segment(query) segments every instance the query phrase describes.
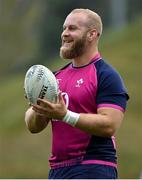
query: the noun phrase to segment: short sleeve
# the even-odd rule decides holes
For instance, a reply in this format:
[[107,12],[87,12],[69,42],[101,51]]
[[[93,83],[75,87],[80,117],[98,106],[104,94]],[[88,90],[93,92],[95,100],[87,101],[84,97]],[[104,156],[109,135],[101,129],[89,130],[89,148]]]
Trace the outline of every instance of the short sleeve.
[[127,91],[127,90],[122,79],[120,75],[113,67],[102,60],[103,61],[98,61],[96,65],[97,73],[98,89],[97,87],[96,103],[98,108],[101,107],[112,107],[125,111],[126,107],[127,101],[129,98]]

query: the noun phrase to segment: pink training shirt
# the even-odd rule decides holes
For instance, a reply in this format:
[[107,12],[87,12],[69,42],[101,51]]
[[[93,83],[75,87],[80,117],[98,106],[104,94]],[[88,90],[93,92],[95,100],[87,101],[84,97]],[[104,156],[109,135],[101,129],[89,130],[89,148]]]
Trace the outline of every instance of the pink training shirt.
[[[74,112],[81,113],[97,113],[97,108],[104,107],[110,107],[125,111],[126,103],[128,96],[122,80],[120,76],[113,67],[109,65],[101,58],[99,52],[87,65],[79,67],[74,67],[72,63],[68,64],[67,66],[55,73],[57,79],[59,83],[59,87],[62,92],[66,105],[68,109]],[[52,140],[52,155],[50,159],[49,158],[51,168],[56,168],[74,165],[77,164],[103,164],[112,166],[116,167],[117,163],[115,143],[115,137],[109,138],[101,137],[89,134],[74,127],[73,127],[66,123],[58,120],[52,120],[52,131],[53,135]]]

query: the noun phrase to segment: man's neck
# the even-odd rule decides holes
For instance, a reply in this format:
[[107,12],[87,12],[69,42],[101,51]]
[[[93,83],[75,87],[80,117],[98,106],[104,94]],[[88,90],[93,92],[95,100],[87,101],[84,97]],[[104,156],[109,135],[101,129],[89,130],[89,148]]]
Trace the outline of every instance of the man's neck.
[[76,58],[72,60],[73,65],[77,67],[83,66],[87,64],[95,57],[98,52],[98,51],[97,47],[96,49],[91,52],[92,51],[87,51],[86,49],[86,53],[83,54],[83,55]]

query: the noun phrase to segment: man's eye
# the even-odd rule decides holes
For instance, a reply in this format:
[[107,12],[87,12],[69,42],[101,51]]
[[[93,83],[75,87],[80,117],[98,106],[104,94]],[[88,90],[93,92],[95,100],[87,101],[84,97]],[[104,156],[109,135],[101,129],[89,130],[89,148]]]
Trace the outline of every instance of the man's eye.
[[72,30],[76,30],[77,28],[74,26],[72,26],[68,29]]

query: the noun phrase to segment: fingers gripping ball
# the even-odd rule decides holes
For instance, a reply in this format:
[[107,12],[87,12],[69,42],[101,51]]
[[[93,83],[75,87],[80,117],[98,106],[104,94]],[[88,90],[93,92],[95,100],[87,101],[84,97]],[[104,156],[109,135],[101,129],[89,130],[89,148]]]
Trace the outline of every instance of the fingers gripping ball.
[[59,91],[58,84],[56,78],[52,72],[46,67],[42,65],[34,65],[30,67],[26,73],[24,82],[24,86],[25,94],[30,103],[37,104],[37,99],[39,98],[43,99],[44,98],[51,102],[56,102]]

